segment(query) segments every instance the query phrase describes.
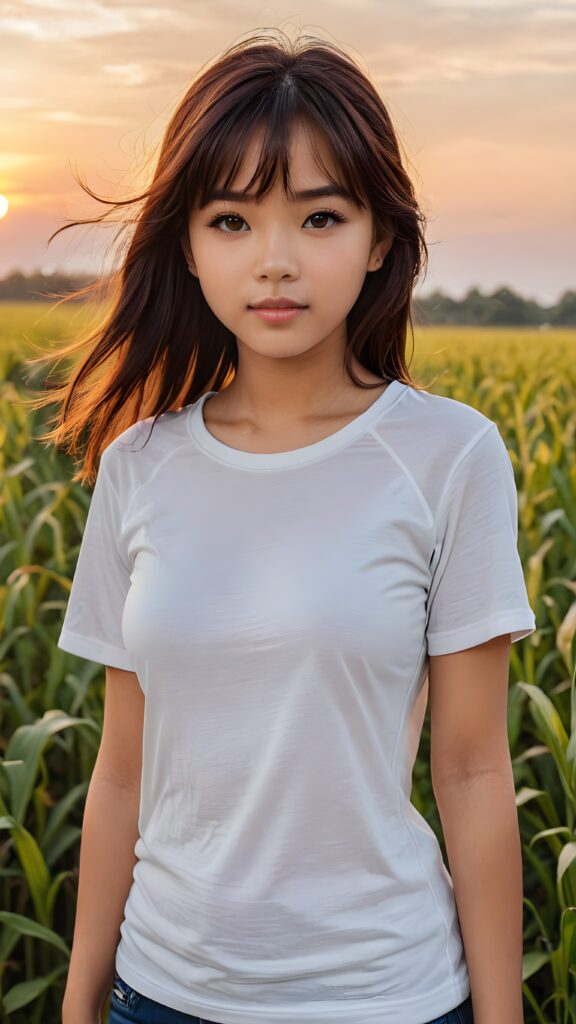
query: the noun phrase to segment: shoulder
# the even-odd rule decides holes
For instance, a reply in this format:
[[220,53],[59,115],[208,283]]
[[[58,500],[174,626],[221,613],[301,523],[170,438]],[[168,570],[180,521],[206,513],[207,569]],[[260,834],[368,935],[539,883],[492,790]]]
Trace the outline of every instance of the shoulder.
[[441,497],[450,482],[463,476],[473,478],[477,470],[487,469],[492,475],[509,474],[512,466],[496,422],[473,406],[463,401],[407,386],[400,398],[392,408],[390,417],[384,416],[376,428],[382,442],[392,450],[413,482],[419,489],[432,517],[435,518]]
[[454,452],[460,449],[492,427],[496,427],[496,423],[475,407],[461,400],[423,390],[407,387],[402,411],[406,419],[410,419],[414,432],[435,440],[443,439]]
[[178,410],[166,412],[156,418],[152,415],[142,419],[130,425],[122,431],[109,443],[101,453],[99,475],[102,469],[118,493],[122,492],[125,496],[149,478],[164,459],[182,445],[189,441],[188,422],[190,406],[185,406]]
[[497,456],[506,450],[497,422],[470,404],[454,398],[412,388],[407,388],[400,410],[401,421],[400,427],[413,447],[424,453],[434,472],[446,477],[478,447],[478,454],[484,451]]
[[187,430],[187,419],[191,406],[185,406],[177,410],[165,412],[156,418],[151,415],[130,425],[118,434],[107,446],[104,452],[120,453],[129,451],[134,452],[138,451],[143,443],[150,443],[153,436],[155,447],[160,447],[164,444],[169,444],[171,440],[186,439],[188,435]]

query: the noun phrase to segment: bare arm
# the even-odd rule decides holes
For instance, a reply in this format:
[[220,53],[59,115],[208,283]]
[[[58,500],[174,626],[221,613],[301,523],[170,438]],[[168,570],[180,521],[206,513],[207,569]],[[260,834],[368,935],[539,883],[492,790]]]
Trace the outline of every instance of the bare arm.
[[522,989],[522,899],[523,893],[521,847],[507,728],[507,710],[510,636],[506,634],[464,651],[430,658],[429,675],[431,715],[431,768],[433,787],[443,830],[469,974],[475,1024],[523,1024]]
[[62,1024],[78,1024],[98,1021],[98,1014],[113,981],[115,952],[120,936],[120,927],[136,861],[132,852],[138,836],[137,827],[139,802],[137,793],[113,783],[93,776],[87,795],[82,831],[78,893],[73,943],[66,989],[62,1007]]
[[120,938],[120,928],[137,858],[134,849],[138,836],[141,758],[144,698],[135,673],[108,667],[102,740],[86,799],[81,839],[78,894],[71,959],[62,1009],[62,1024],[95,1024],[99,1019],[99,1010],[106,998],[113,980],[116,948]]

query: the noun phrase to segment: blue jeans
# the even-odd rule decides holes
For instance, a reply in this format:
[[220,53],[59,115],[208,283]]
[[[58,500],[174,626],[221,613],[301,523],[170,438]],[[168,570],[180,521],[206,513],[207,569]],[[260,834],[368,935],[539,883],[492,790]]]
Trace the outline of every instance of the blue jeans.
[[[136,991],[130,986],[115,971],[108,1024],[217,1024],[217,1023],[166,1006]],[[468,996],[462,1003],[441,1016],[421,1024],[474,1024],[471,996]]]

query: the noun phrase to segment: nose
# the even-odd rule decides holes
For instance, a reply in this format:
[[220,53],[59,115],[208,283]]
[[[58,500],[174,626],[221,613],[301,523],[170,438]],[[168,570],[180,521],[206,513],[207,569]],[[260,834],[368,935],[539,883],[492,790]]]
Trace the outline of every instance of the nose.
[[257,279],[264,277],[272,279],[279,279],[287,277],[296,278],[299,272],[299,266],[295,246],[288,236],[288,232],[279,229],[270,231],[263,235],[257,248],[254,264],[254,274]]

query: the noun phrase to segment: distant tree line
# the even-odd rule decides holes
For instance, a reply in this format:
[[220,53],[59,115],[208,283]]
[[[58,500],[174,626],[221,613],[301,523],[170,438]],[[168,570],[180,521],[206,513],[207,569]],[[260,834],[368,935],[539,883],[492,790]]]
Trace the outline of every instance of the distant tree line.
[[506,287],[502,287],[489,294],[483,294],[478,288],[471,288],[461,300],[456,300],[437,290],[425,296],[419,296],[414,300],[415,322],[426,324],[454,324],[488,326],[568,326],[576,324],[576,290],[566,290],[554,305],[544,306],[531,299],[525,299]]
[[[434,324],[454,324],[488,326],[576,326],[576,291],[566,289],[555,305],[545,306],[532,299],[526,299],[504,286],[489,294],[483,293],[474,286],[461,300],[453,299],[438,289],[426,295],[418,294],[413,301],[414,322],[419,325]],[[47,275],[39,272],[28,275],[18,272],[14,272],[0,281],[0,301],[54,301],[58,298],[90,283],[94,278],[79,275],[75,276],[57,272]]]

